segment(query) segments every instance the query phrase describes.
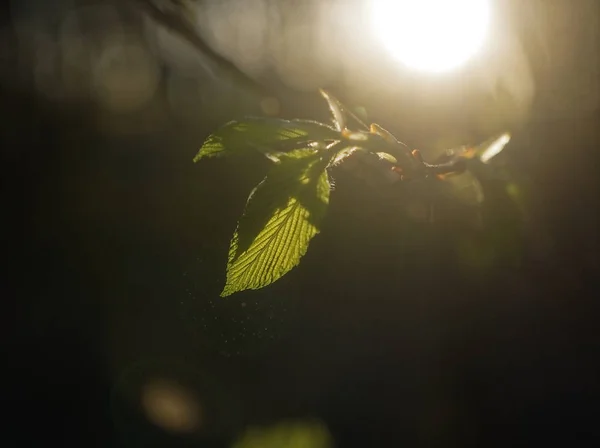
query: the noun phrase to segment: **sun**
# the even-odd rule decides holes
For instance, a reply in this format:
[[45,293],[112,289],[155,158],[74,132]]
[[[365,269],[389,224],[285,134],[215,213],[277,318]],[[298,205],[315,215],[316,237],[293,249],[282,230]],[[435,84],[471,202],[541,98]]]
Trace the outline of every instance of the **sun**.
[[490,0],[371,0],[370,10],[372,27],[375,33],[389,52],[402,63],[411,68],[419,71],[437,73],[446,72],[458,68],[478,52],[486,40],[491,18],[491,9]]

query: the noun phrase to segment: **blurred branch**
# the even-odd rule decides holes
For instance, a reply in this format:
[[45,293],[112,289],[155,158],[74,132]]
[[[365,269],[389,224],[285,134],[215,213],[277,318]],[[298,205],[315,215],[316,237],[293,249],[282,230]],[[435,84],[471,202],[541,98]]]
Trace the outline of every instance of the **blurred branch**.
[[218,69],[225,73],[238,82],[243,86],[259,93],[267,94],[265,86],[253,79],[239,68],[231,61],[213,49],[196,30],[193,24],[185,18],[186,10],[185,2],[181,0],[165,0],[161,2],[165,5],[169,4],[168,8],[162,9],[154,0],[131,0],[136,4],[151,18],[157,23],[173,33],[177,34],[189,43],[204,56],[210,60]]

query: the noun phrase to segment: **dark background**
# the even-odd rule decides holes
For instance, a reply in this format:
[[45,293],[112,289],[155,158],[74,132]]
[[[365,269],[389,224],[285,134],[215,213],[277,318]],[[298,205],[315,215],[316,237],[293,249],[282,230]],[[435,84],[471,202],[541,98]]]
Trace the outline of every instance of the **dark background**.
[[[488,231],[476,231],[455,220],[429,226],[407,219],[401,205],[371,190],[348,174],[333,172],[336,184],[326,222],[299,267],[271,287],[220,299],[229,240],[250,188],[263,177],[266,166],[261,160],[190,162],[204,138],[217,126],[237,116],[262,113],[258,98],[224,76],[201,78],[202,101],[186,116],[170,100],[167,80],[178,69],[160,62],[160,84],[149,102],[126,112],[107,111],[88,97],[50,98],[36,87],[32,54],[19,47],[18,19],[36,14],[36,1],[26,9],[5,9],[1,106],[2,183],[5,315],[3,400],[6,447],[56,443],[65,446],[225,446],[247,425],[268,425],[289,419],[318,418],[328,427],[337,446],[504,446],[536,441],[563,441],[585,446],[599,440],[596,429],[599,386],[597,317],[599,104],[577,109],[577,95],[594,95],[580,80],[584,69],[593,81],[597,68],[596,47],[574,31],[594,27],[575,14],[570,26],[544,36],[551,52],[570,41],[558,71],[539,62],[539,44],[515,1],[507,8],[532,68],[536,89],[527,117],[514,127],[510,156],[513,168],[529,185],[525,225],[512,205],[501,202],[488,206]],[[494,105],[475,95],[449,99],[433,113],[415,100],[401,110],[402,95],[398,88],[360,91],[333,79],[326,84],[344,99],[361,98],[373,121],[379,121],[418,148],[440,139],[449,128],[470,142],[513,122],[500,120],[481,130],[471,119]],[[191,435],[171,434],[146,421],[134,395],[144,381],[151,376],[178,380],[195,391],[210,422]],[[326,119],[325,107],[316,95],[290,89],[280,96],[280,116]],[[565,18],[580,2],[552,1],[553,13]],[[124,8],[123,18],[136,30],[140,19],[134,8]],[[415,125],[394,120],[412,114]],[[262,79],[279,79],[266,73]]]

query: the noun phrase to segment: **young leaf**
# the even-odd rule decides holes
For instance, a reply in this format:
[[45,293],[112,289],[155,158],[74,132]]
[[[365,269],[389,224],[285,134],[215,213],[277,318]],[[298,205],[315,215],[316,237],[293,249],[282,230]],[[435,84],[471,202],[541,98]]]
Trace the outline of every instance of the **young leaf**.
[[341,108],[341,103],[332,95],[328,92],[323,89],[319,89],[320,93],[327,102],[333,119],[335,129],[339,132],[343,131],[346,127],[346,122],[344,114]]
[[393,164],[394,165],[396,165],[398,162],[396,158],[390,154],[385,152],[377,152],[376,155],[380,157],[379,158],[387,161]]
[[401,178],[400,174],[392,170],[396,162],[395,158],[389,154],[383,152],[379,153],[374,153],[360,149],[355,149],[350,155],[344,158],[341,164],[342,168],[353,173],[356,177],[363,180],[372,187],[378,188],[385,185],[386,187],[400,180]]
[[[419,170],[421,163],[413,157],[412,154],[407,145],[401,142],[391,133],[376,123],[372,123],[370,126],[370,135],[378,138],[386,144],[380,146],[385,147],[387,153],[391,153],[390,155],[397,159],[397,163],[405,170],[409,173],[413,170]],[[363,144],[363,147],[373,149],[373,145]],[[372,139],[377,143],[377,138]]]
[[[352,119],[360,127],[366,130],[370,129],[357,115],[347,108],[335,97],[329,92],[323,89],[319,89],[320,93],[327,102],[331,113],[335,129],[341,132],[349,128],[347,118]],[[367,114],[363,107],[364,114]]]
[[399,144],[399,142],[393,134],[392,134],[381,126],[373,122],[370,126],[370,132],[377,135],[381,136],[385,141],[391,144]]
[[494,157],[498,155],[511,140],[511,135],[508,131],[494,136],[475,146],[463,146],[456,148],[447,149],[438,157],[438,161],[445,161],[458,158],[475,160],[481,163],[488,164]]
[[498,155],[511,140],[511,136],[509,132],[505,132],[489,139],[477,146],[478,147],[473,148],[474,156],[478,158],[481,162],[485,163],[489,163],[491,159]]
[[300,259],[306,252],[309,242],[320,231],[320,224],[325,214],[329,200],[330,186],[326,169],[330,157],[323,157],[314,149],[306,148],[281,155],[280,164],[274,165],[266,178],[256,187],[249,197],[244,214],[240,220],[230,246],[226,284],[221,294],[222,298],[245,289],[259,289],[272,283],[281,277],[298,264]]
[[270,158],[278,160],[280,153],[307,146],[308,143],[314,141],[331,140],[339,138],[339,134],[332,128],[324,124],[308,120],[285,120],[281,119],[249,117],[241,121],[231,121],[208,137],[194,158],[194,163],[204,158],[240,154],[251,148],[257,150]]

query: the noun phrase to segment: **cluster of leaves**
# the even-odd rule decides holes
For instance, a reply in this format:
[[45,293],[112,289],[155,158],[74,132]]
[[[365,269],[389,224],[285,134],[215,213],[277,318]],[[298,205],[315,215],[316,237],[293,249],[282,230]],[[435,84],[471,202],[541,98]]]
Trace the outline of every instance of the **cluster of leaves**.
[[[288,120],[269,118],[248,118],[241,121],[231,121],[209,136],[193,161],[212,157],[233,156],[255,149],[274,163],[267,175],[251,193],[230,245],[226,283],[220,296],[225,297],[242,290],[262,288],[276,281],[297,265],[307,250],[310,240],[318,233],[329,203],[330,191],[329,168],[349,160],[377,173],[385,183],[405,182],[443,183],[450,186],[449,190],[458,194],[464,186],[453,181],[452,174],[467,172],[468,165],[473,159],[481,166],[508,142],[508,133],[474,148],[464,147],[447,151],[433,165],[424,162],[418,151],[412,151],[387,131],[377,124],[366,125],[349,111],[331,94],[322,90],[321,94],[327,102],[333,117],[333,125],[307,120]],[[476,202],[483,200],[480,192],[470,199]],[[348,123],[351,118],[359,129],[350,129]],[[471,178],[470,185],[478,185]]]

